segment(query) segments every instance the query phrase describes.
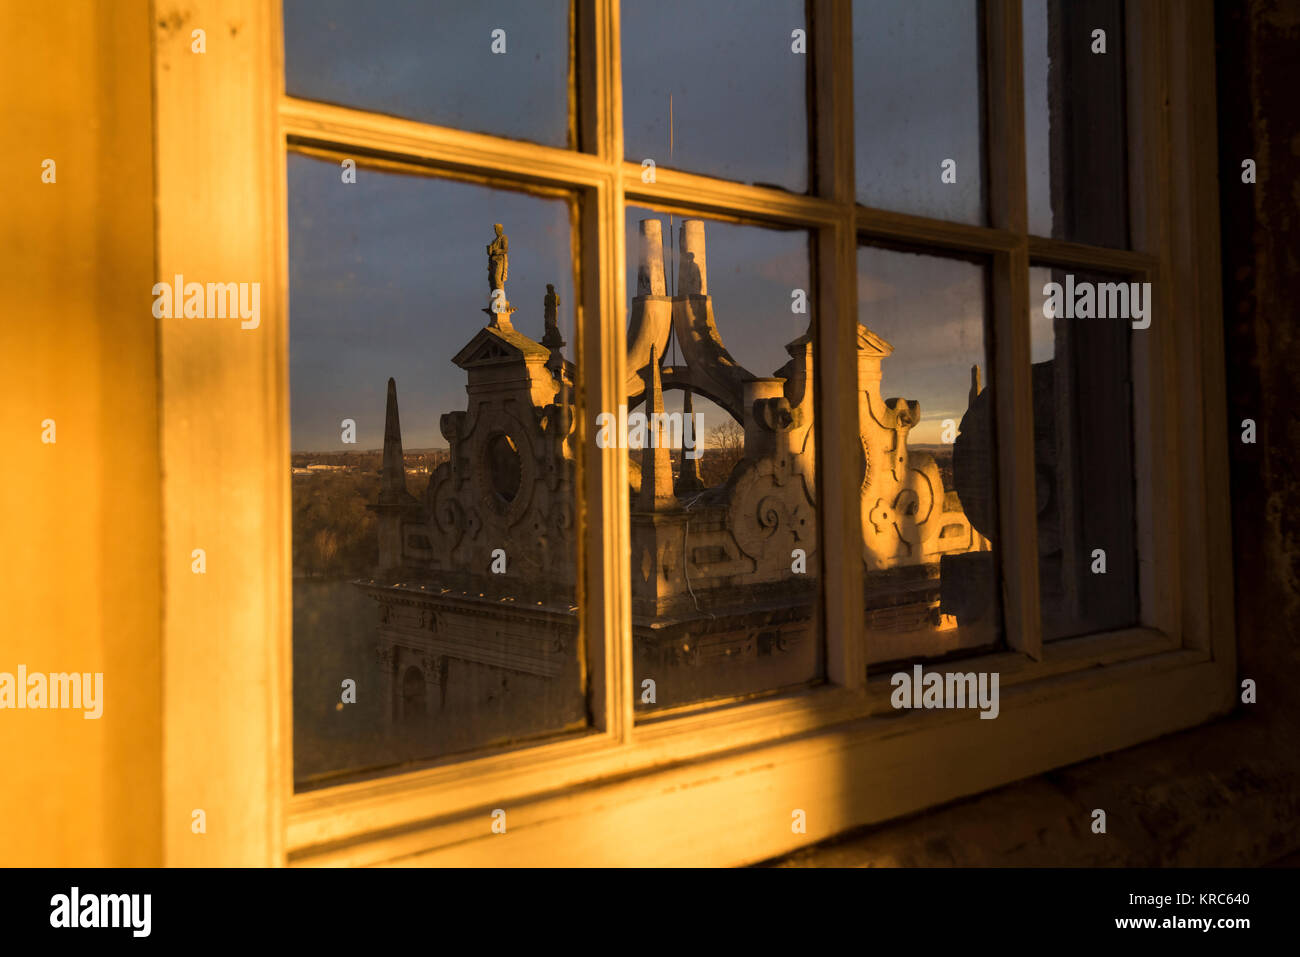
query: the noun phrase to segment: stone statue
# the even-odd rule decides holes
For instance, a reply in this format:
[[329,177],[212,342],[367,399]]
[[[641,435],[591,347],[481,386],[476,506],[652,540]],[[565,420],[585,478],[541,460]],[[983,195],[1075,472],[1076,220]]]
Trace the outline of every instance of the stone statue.
[[555,291],[553,284],[546,284],[547,293],[544,299],[544,315],[546,328],[549,330],[557,325],[557,313],[560,300]]
[[547,291],[544,301],[544,312],[545,332],[541,343],[547,347],[553,349],[563,346],[565,343],[558,327],[558,307],[560,303],[560,297],[555,292],[553,284],[548,283],[546,287]]
[[490,290],[504,289],[504,285],[508,277],[508,237],[504,234],[503,224],[494,224],[495,238],[486,248],[488,259],[488,273]]

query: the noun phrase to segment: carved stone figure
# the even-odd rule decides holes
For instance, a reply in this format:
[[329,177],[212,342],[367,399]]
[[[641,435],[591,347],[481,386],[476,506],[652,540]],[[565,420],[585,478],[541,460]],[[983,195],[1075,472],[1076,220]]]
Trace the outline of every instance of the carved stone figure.
[[547,292],[544,298],[544,336],[541,343],[549,349],[555,349],[566,345],[558,327],[558,307],[560,303],[560,297],[555,292],[553,284],[548,283],[546,287]]
[[495,238],[486,248],[488,259],[488,273],[490,290],[504,289],[504,285],[508,277],[508,238],[504,233],[503,224],[494,224]]

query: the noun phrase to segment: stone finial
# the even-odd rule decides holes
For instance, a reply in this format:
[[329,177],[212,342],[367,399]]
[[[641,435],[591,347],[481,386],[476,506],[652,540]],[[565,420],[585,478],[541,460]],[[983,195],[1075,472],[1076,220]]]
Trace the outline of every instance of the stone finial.
[[974,404],[975,400],[981,392],[981,378],[978,364],[974,364],[971,369],[971,376],[970,387],[968,397],[968,407]]
[[[689,457],[683,441],[678,477],[674,490],[679,497],[703,491],[704,487],[699,469],[699,457]],[[683,433],[688,428],[694,428],[692,389],[684,390],[682,411]],[[702,448],[703,435],[692,435],[696,450]]]
[[704,222],[696,218],[682,221],[679,232],[680,266],[678,276],[677,295],[708,295],[707,268]]
[[639,224],[639,251],[637,281],[637,296],[666,296],[666,287],[664,269],[662,234],[662,222],[657,219],[642,219]]
[[388,381],[380,496],[380,504],[398,504],[407,498],[404,457],[401,437],[395,379],[390,377]]

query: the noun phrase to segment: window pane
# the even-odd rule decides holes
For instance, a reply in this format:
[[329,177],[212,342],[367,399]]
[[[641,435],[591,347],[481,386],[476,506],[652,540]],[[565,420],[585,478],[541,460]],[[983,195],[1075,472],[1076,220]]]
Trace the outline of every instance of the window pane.
[[869,663],[935,656],[996,645],[1002,633],[999,569],[994,391],[983,382],[986,372],[986,267],[968,261],[867,246],[859,249],[859,398],[861,439],[865,461],[861,499],[863,555],[866,567],[867,649]]
[[1033,234],[1118,248],[1128,244],[1124,0],[1023,0],[1023,24],[1029,227]]
[[1036,267],[1030,270],[1030,288],[1041,611],[1044,641],[1133,625],[1138,619],[1130,328],[1150,306],[1149,287],[1118,277]]
[[970,0],[854,0],[853,21],[856,187],[858,201],[867,206],[955,221],[982,224],[986,216],[983,184],[981,31],[979,2]]
[[[805,292],[810,288],[808,233],[728,224],[631,208],[627,209],[629,317],[628,344],[628,428],[635,699],[639,713],[719,697],[774,690],[813,681],[824,673],[817,617],[818,575],[812,352]],[[647,411],[668,413],[668,438],[656,444],[639,439],[633,414]],[[617,440],[623,431],[612,415],[597,441]]]
[[573,146],[569,111],[570,43],[570,0],[494,0],[469,4],[459,0],[372,0],[363,4],[345,0],[284,0],[285,81],[287,94],[446,126],[528,140],[557,147]]
[[739,181],[777,186],[800,193],[808,190],[807,54],[794,52],[793,30],[807,30],[802,0],[711,0],[707,5],[694,0],[660,0],[654,3],[624,2],[621,9],[625,158]]
[[[570,202],[439,179],[358,170],[356,184],[341,184],[338,164],[291,154],[288,161],[294,604],[294,748],[296,784],[307,787],[331,773],[385,766],[580,727],[586,716],[577,649],[574,471],[571,395],[574,371],[562,343],[574,341]],[[519,311],[488,317],[487,247],[496,221],[507,225],[509,291]],[[547,283],[559,293],[556,328],[543,332]],[[348,681],[355,682],[354,704],[346,700]]]

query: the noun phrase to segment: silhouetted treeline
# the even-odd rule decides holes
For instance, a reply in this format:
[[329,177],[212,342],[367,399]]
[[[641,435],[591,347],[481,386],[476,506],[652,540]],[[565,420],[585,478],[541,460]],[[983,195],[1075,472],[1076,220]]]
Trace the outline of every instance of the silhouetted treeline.
[[375,514],[365,507],[377,501],[380,481],[377,470],[352,472],[324,472],[293,476],[293,566],[295,576],[362,577],[371,573],[377,560],[378,548]]

